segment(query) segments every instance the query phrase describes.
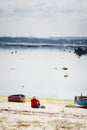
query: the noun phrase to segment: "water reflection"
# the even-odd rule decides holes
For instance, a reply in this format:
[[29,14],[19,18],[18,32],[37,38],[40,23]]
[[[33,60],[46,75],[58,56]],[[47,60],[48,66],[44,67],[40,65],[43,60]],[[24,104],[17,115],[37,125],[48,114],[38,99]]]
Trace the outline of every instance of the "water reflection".
[[[7,95],[21,93],[25,94],[28,97],[35,95],[39,97],[45,97],[66,99],[70,99],[74,98],[75,95],[80,95],[80,93],[86,94],[87,78],[86,80],[87,74],[87,67],[86,69],[87,63],[87,56],[83,56],[79,58],[73,52],[73,50],[55,49],[47,48],[43,48],[17,49],[16,50],[11,48],[12,49],[0,49],[0,95]],[[68,68],[67,70],[63,70],[64,67]]]

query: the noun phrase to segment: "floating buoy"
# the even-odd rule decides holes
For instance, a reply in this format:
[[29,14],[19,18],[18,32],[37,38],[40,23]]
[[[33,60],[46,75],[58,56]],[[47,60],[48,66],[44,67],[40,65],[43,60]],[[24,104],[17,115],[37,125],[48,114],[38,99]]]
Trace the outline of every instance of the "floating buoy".
[[67,74],[65,75],[64,76],[64,77],[68,77],[68,74]]
[[61,68],[64,70],[68,70],[68,68],[66,67]]

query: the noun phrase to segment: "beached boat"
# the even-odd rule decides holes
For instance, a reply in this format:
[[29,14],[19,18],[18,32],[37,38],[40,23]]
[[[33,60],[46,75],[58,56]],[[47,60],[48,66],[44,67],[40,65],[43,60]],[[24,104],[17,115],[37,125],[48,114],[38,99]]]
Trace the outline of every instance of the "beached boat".
[[84,106],[87,106],[87,96],[81,96],[83,95],[79,96],[75,96],[74,101],[76,104]]
[[8,96],[8,101],[11,102],[25,102],[26,96],[22,94],[14,94],[16,95],[12,95]]

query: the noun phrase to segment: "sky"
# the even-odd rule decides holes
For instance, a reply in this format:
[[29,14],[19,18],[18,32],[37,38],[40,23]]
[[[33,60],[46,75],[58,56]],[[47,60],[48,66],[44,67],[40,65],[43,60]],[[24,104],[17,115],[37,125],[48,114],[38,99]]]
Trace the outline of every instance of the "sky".
[[45,37],[52,37],[71,36],[87,36],[87,0],[0,0],[0,36],[26,36]]

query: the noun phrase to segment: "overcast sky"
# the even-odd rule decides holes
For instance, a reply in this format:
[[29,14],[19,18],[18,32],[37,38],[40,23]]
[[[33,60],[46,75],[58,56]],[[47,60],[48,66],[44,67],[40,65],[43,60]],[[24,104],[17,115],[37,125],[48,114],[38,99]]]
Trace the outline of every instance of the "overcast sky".
[[0,0],[0,36],[28,36],[45,37],[56,36],[54,37],[61,36],[87,36],[87,0]]

